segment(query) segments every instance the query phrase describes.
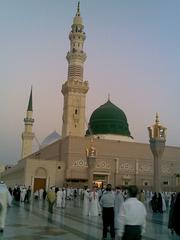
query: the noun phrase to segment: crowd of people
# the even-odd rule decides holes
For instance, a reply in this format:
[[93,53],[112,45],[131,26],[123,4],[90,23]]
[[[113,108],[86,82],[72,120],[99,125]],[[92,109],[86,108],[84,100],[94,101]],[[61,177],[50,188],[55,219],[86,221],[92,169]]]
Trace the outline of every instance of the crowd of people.
[[149,206],[154,214],[158,213],[162,214],[168,210],[169,212],[169,219],[168,228],[171,230],[172,234],[175,233],[180,236],[180,193],[165,192],[161,193],[154,193],[150,191],[141,190],[139,193],[137,186],[130,186],[124,190],[119,187],[113,190],[111,184],[107,184],[106,188],[99,189],[94,186],[91,190],[86,187],[82,188],[76,188],[68,187],[66,188],[52,187],[47,190],[42,188],[32,193],[30,185],[27,189],[25,186],[18,186],[16,185],[12,188],[7,189],[6,185],[2,181],[0,184],[0,232],[3,232],[4,228],[7,206],[10,206],[12,199],[17,202],[23,202],[29,204],[33,197],[34,201],[43,200],[41,201],[47,200],[49,213],[53,213],[54,209],[59,208],[66,208],[66,201],[78,198],[82,200],[82,214],[85,216],[94,217],[101,216],[103,224],[102,235],[103,240],[107,239],[108,232],[110,233],[111,239],[134,240],[138,240],[142,239],[142,235],[145,231],[146,223],[146,214],[147,216],[146,208]]

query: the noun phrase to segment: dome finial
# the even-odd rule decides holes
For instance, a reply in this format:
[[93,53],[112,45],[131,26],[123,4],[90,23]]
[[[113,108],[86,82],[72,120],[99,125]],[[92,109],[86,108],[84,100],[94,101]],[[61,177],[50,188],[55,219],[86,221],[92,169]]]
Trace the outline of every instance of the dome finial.
[[108,101],[110,101],[110,93],[108,93]]
[[159,124],[160,123],[159,119],[159,115],[157,111],[156,114],[156,121],[155,119],[156,124]]

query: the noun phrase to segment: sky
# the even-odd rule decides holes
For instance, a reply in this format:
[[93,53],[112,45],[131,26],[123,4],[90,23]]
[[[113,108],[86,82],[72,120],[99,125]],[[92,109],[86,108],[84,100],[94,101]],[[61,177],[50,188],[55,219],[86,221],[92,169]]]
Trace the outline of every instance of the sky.
[[[158,112],[161,124],[167,127],[167,138],[166,145],[176,146],[180,147],[179,125],[180,121],[180,111],[178,105],[180,101],[180,33],[179,28],[180,16],[179,12],[180,6],[180,0],[80,0],[80,10],[87,38],[84,45],[84,50],[88,56],[84,66],[84,79],[89,82],[89,89],[86,100],[86,121],[88,122],[93,111],[98,107],[106,102],[109,94],[112,102],[125,112],[131,134],[136,142],[149,143],[147,127],[154,123],[156,111]],[[7,164],[14,164],[21,158],[21,135],[24,129],[24,121],[29,98],[31,86],[33,86],[33,116],[35,120],[33,130],[40,144],[51,132],[56,131],[61,135],[62,121],[63,97],[60,86],[67,80],[67,71],[68,67],[66,55],[70,45],[68,37],[77,6],[77,1],[73,0],[0,0],[0,106],[1,110],[0,133],[0,163]]]

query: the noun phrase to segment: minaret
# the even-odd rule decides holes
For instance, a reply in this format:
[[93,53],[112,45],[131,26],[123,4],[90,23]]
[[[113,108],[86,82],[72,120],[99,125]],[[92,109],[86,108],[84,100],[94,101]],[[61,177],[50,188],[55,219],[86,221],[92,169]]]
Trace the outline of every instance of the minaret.
[[162,186],[161,179],[161,159],[164,151],[166,139],[166,132],[167,128],[166,128],[160,124],[158,113],[156,113],[156,118],[155,123],[153,126],[149,127],[148,126],[149,136],[150,147],[153,154],[154,160],[154,182],[153,191],[157,193],[160,192],[161,192],[161,184]]
[[74,136],[85,136],[85,110],[86,94],[88,90],[88,82],[83,80],[83,65],[86,59],[86,54],[83,49],[84,42],[86,38],[85,32],[83,30],[84,28],[82,19],[80,15],[80,6],[78,1],[77,11],[73,21],[73,23],[71,27],[71,31],[69,35],[70,45],[70,49],[67,54],[66,58],[68,62],[68,74],[67,81],[62,85],[62,89],[61,91],[64,96],[63,119],[62,117],[63,122],[62,129],[62,137],[65,137],[69,135]]
[[25,126],[24,131],[22,134],[22,156],[20,157],[24,158],[32,153],[32,142],[34,137],[34,133],[32,132],[33,122],[34,124],[34,119],[32,117],[33,113],[32,100],[32,89],[31,87],[31,92],[30,94],[28,106],[26,116],[24,119]]

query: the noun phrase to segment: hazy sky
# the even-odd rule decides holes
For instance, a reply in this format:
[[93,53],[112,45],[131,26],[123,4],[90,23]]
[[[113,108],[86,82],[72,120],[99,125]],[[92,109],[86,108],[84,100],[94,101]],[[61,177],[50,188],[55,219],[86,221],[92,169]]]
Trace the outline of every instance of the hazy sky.
[[[167,145],[180,146],[179,126],[180,122],[180,111],[178,105],[180,101],[180,33],[179,27],[180,19],[180,0],[81,0],[80,9],[83,19],[87,38],[85,42],[85,51],[87,55],[87,59],[84,65],[84,79],[89,81],[90,88],[87,96],[86,115],[87,123],[93,110],[106,102],[109,93],[112,102],[122,109],[127,117],[131,134],[137,142],[149,143],[147,127],[155,121],[155,113],[159,112],[161,123],[168,128],[167,137]],[[24,128],[23,120],[25,116],[31,87],[33,84],[34,131],[40,142],[54,130],[61,134],[62,120],[63,98],[60,88],[67,78],[67,67],[66,54],[69,49],[69,41],[68,36],[74,16],[76,12],[77,1],[73,0],[0,0],[0,105],[1,109],[0,140],[0,163],[14,163],[20,159],[21,151],[21,135]]]

